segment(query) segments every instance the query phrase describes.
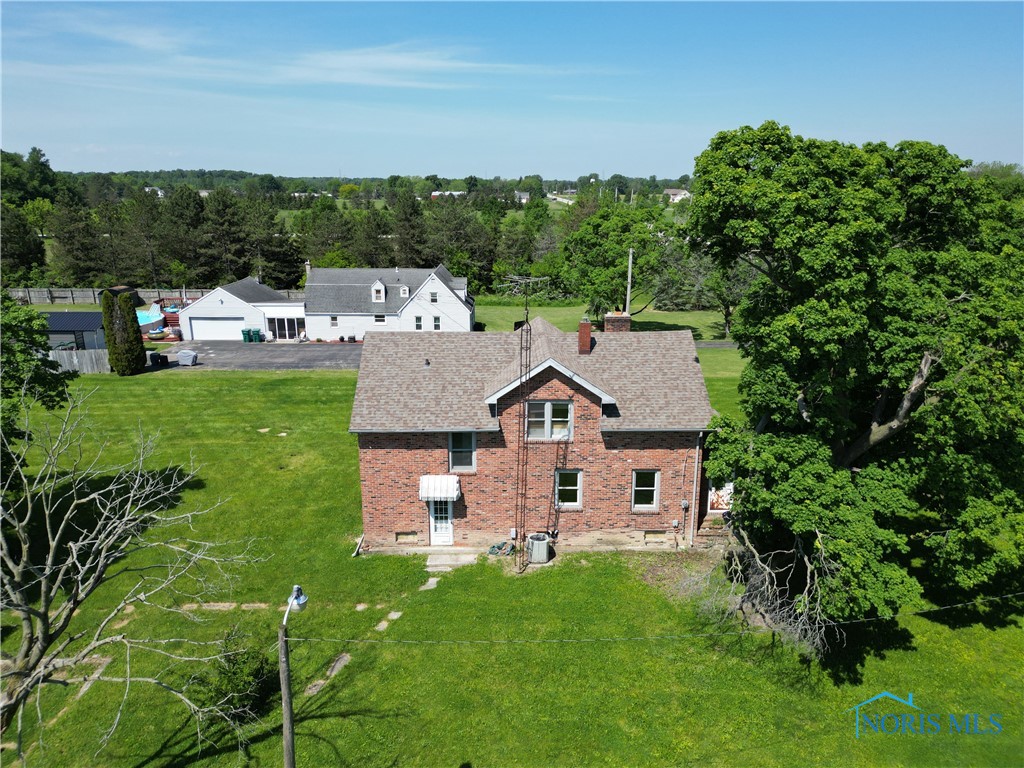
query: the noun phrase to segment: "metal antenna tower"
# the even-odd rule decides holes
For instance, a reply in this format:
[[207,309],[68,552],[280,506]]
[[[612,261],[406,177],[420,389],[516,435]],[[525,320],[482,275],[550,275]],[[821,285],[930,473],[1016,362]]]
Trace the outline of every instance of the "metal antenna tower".
[[525,571],[528,561],[526,549],[527,533],[529,447],[527,436],[527,382],[531,366],[532,333],[529,320],[529,302],[531,285],[549,279],[523,276],[509,276],[508,282],[504,284],[512,287],[514,292],[521,292],[524,296],[524,320],[520,328],[519,345],[520,373],[517,391],[518,409],[517,427],[518,431],[516,473],[515,486],[516,502],[514,519],[516,555],[516,567],[520,573]]

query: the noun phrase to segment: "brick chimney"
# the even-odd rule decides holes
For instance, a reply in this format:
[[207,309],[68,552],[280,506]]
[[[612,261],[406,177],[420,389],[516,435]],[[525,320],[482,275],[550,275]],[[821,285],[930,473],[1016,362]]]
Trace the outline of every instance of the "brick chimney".
[[592,344],[591,323],[588,317],[583,317],[579,324],[578,333],[578,353],[581,355],[590,355]]
[[612,313],[607,313],[604,318],[604,332],[629,332],[631,329],[631,317],[628,313],[622,312],[616,312]]

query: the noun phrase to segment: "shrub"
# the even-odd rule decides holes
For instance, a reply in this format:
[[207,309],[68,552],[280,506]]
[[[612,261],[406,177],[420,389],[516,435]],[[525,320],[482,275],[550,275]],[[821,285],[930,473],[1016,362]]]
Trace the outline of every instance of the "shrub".
[[196,699],[203,707],[216,707],[227,712],[228,717],[236,724],[242,724],[258,718],[268,710],[270,701],[276,690],[275,676],[276,670],[272,659],[256,647],[258,640],[242,632],[236,626],[227,632],[222,642],[222,652],[212,672],[205,673],[197,682],[200,688]]

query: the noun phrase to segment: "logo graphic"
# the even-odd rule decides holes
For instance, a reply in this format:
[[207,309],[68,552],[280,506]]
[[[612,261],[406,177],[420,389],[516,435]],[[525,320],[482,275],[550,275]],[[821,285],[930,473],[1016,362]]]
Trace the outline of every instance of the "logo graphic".
[[[860,723],[861,719],[860,708],[884,698],[888,698],[919,711],[921,709],[913,704],[913,692],[908,693],[906,700],[901,699],[888,691],[884,691],[862,702],[847,710],[855,712],[855,737],[860,739]],[[870,718],[867,722],[871,723]]]
[[977,713],[927,713],[914,703],[912,692],[908,692],[906,700],[885,690],[849,708],[845,712],[854,712],[855,722],[855,738],[860,739],[862,730],[866,736],[872,732],[883,735],[901,734],[932,735],[945,733],[951,735],[997,735],[1002,731],[1001,714],[982,715]]

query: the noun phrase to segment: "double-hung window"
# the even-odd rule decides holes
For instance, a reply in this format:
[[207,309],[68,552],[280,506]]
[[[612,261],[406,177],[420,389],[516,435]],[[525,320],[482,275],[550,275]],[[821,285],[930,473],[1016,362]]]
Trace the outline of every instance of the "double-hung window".
[[386,315],[374,315],[374,324],[386,324]]
[[582,504],[582,470],[555,470],[555,497],[556,505],[561,508],[579,508]]
[[450,471],[470,471],[475,470],[475,432],[452,432],[449,438],[449,459]]
[[433,316],[433,331],[441,331],[441,316]]
[[436,292],[430,292],[429,295],[429,299],[430,303],[438,303],[438,293]]
[[330,327],[334,328],[338,327],[338,316],[330,316],[330,321],[329,319]]
[[632,483],[632,509],[637,510],[654,510],[658,508],[660,485],[660,472],[656,470],[633,470]]
[[553,439],[572,438],[572,404],[568,401],[528,401],[527,406],[527,437],[531,439]]
[[422,316],[415,316],[415,330],[419,331],[423,330]]

